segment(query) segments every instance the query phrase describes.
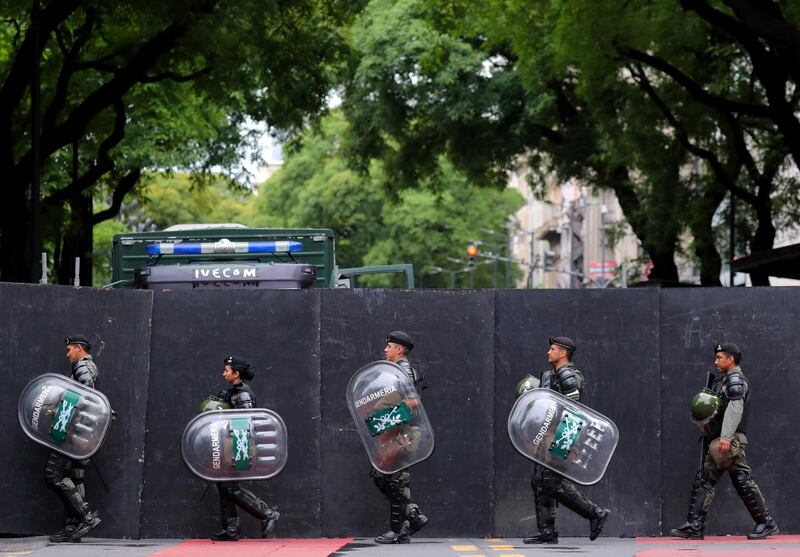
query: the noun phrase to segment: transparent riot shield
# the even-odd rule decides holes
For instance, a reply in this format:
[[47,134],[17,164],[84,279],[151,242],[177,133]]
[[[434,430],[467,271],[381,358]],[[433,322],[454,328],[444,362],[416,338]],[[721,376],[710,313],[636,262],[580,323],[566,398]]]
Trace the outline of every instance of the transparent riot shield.
[[420,397],[412,381],[397,364],[383,360],[368,364],[355,372],[348,384],[346,395],[347,403],[364,447],[373,466],[382,473],[391,474],[423,461],[432,454],[434,447],[434,435]]
[[111,420],[111,408],[107,397],[102,393],[60,374],[46,373],[32,380],[23,390],[20,396],[18,407],[18,416],[21,427],[27,436],[37,442],[76,460],[88,459],[99,449],[104,439]]
[[515,448],[526,457],[582,485],[593,485],[602,478],[618,443],[619,433],[615,424],[608,418],[586,406],[565,397],[550,389],[539,388],[527,392],[517,399],[509,415],[508,426],[509,436]]
[[288,436],[285,424],[278,414],[268,409],[254,408],[207,411],[198,415],[187,424],[182,437],[181,446],[182,457],[189,470],[200,478],[210,481],[230,481],[267,479],[276,476],[284,467],[288,457],[287,442]]

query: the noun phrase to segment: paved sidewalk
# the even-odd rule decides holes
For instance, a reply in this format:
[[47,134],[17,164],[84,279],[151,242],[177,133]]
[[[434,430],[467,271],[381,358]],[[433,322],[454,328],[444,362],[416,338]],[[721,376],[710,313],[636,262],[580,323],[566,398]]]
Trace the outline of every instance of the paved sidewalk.
[[601,538],[591,543],[585,538],[562,538],[558,545],[533,546],[522,544],[521,538],[417,538],[410,544],[387,546],[378,545],[368,538],[338,538],[243,540],[239,542],[212,542],[204,539],[186,540],[117,540],[88,538],[79,544],[48,544],[46,537],[17,538],[0,538],[0,557],[204,557],[208,556],[219,557],[380,557],[386,556],[407,557],[531,557],[544,555],[548,557],[580,554],[595,557],[800,557],[800,536],[776,536],[760,541],[750,541],[742,536],[710,537],[703,541],[689,541],[670,538]]

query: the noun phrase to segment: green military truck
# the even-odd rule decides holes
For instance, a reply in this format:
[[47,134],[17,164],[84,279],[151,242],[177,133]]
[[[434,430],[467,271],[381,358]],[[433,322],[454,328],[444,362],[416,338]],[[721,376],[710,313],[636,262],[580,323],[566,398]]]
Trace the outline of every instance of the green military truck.
[[413,288],[413,265],[391,265],[341,269],[336,266],[334,232],[329,229],[285,229],[251,228],[236,224],[175,225],[159,232],[127,233],[114,236],[112,246],[112,285],[116,287],[160,289],[219,288],[268,288],[272,289],[337,288],[353,287],[356,275],[405,272],[407,288]]

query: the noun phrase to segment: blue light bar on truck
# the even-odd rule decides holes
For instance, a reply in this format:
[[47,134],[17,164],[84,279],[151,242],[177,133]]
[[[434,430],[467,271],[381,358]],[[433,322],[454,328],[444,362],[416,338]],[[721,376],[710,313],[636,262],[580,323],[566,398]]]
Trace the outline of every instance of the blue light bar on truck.
[[217,242],[162,242],[149,244],[146,248],[146,252],[151,255],[163,255],[167,254],[180,255],[206,254],[263,253],[278,253],[295,252],[303,250],[303,243],[296,241],[240,241],[234,242],[224,239]]

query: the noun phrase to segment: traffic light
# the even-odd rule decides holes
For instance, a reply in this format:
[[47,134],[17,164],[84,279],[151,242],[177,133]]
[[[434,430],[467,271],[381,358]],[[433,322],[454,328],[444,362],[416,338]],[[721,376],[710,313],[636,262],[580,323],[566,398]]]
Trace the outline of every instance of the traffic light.
[[467,247],[468,263],[468,267],[473,268],[475,267],[475,258],[478,253],[478,249],[476,245],[472,244]]

